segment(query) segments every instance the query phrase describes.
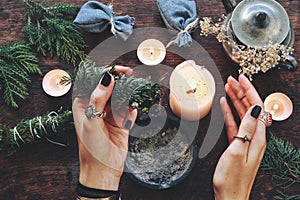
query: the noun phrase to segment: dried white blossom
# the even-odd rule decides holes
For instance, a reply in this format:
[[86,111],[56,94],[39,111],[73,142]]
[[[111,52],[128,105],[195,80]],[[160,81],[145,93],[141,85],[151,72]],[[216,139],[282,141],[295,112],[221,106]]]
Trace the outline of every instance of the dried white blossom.
[[238,60],[240,66],[239,73],[244,74],[248,76],[251,81],[252,79],[252,75],[260,72],[260,71],[264,73],[278,65],[280,61],[286,61],[289,55],[293,53],[294,49],[290,47],[284,45],[271,43],[266,46],[262,48],[254,48],[243,45],[237,44],[233,37],[228,36],[228,31],[231,31],[228,25],[224,23],[225,18],[224,14],[218,23],[214,23],[211,18],[205,17],[200,21],[201,32],[200,35],[203,36],[213,35],[221,43],[227,43],[232,49],[232,54],[236,60]]

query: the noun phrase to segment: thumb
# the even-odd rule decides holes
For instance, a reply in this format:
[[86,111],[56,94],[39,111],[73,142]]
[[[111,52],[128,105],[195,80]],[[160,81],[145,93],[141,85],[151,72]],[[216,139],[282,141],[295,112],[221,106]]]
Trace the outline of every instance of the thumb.
[[112,75],[110,74],[111,73],[105,72],[99,82],[99,83],[91,95],[90,102],[90,104],[94,106],[97,112],[103,112],[105,108],[106,104],[110,97],[112,93],[114,85],[114,79]]

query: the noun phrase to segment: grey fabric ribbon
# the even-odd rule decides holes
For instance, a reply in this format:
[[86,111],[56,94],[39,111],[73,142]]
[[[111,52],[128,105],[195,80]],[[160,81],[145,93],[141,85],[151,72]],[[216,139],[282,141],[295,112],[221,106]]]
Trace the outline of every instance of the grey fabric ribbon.
[[115,35],[120,36],[123,40],[127,40],[133,31],[133,27],[135,19],[129,15],[123,16],[114,16],[114,13],[112,9],[112,6],[108,6],[99,2],[95,1],[89,1],[83,5],[77,15],[74,21],[74,24],[83,29],[89,32],[99,33],[107,29],[109,25],[111,28],[111,32]]
[[199,18],[197,14],[196,3],[194,0],[157,0],[157,4],[161,15],[164,22],[167,28],[178,31],[178,34],[175,39],[170,42],[167,47],[173,44],[180,47],[189,47],[192,43],[192,38],[190,34],[198,25]]

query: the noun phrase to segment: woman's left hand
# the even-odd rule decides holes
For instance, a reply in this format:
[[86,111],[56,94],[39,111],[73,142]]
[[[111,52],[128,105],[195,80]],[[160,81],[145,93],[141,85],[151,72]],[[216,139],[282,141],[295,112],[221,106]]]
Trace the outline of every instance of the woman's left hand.
[[[266,129],[265,124],[258,119],[260,113],[263,112],[263,103],[260,97],[254,87],[244,75],[240,75],[238,81],[231,77],[228,78],[228,82],[225,86],[225,89],[241,119],[241,124],[239,128],[235,121],[230,107],[224,97],[220,100],[221,107],[225,118],[225,124],[227,132],[227,136],[230,144],[220,158],[214,173],[213,181],[215,194],[215,199],[230,200],[244,200],[249,199],[251,189],[266,148]],[[234,139],[234,135],[240,137]],[[244,140],[245,137],[250,140]]]

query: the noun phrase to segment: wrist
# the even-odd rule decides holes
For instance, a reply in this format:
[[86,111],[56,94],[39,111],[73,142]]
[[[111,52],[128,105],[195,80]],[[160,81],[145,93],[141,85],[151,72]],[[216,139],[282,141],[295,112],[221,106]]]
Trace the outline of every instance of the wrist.
[[120,179],[122,174],[122,172],[106,167],[96,167],[84,166],[86,167],[80,166],[80,171],[79,182],[84,185],[91,188],[106,190],[118,190],[119,186]]
[[97,173],[90,172],[86,172],[84,173],[80,173],[79,182],[85,186],[97,189],[110,190],[118,190],[119,187],[120,177],[117,177],[112,174],[103,172],[95,172]]
[[77,194],[77,200],[120,200],[121,195],[119,191],[109,190],[101,190],[93,188],[87,187],[78,182],[76,190]]
[[240,191],[232,190],[228,189],[230,190],[224,188],[224,189],[214,187],[214,194],[215,200],[249,200],[250,194],[250,190],[249,192],[241,190]]
[[241,197],[237,195],[238,196],[232,197],[220,197],[223,195],[216,195],[215,193],[215,198],[213,199],[218,200],[249,200],[249,198],[247,197]]

